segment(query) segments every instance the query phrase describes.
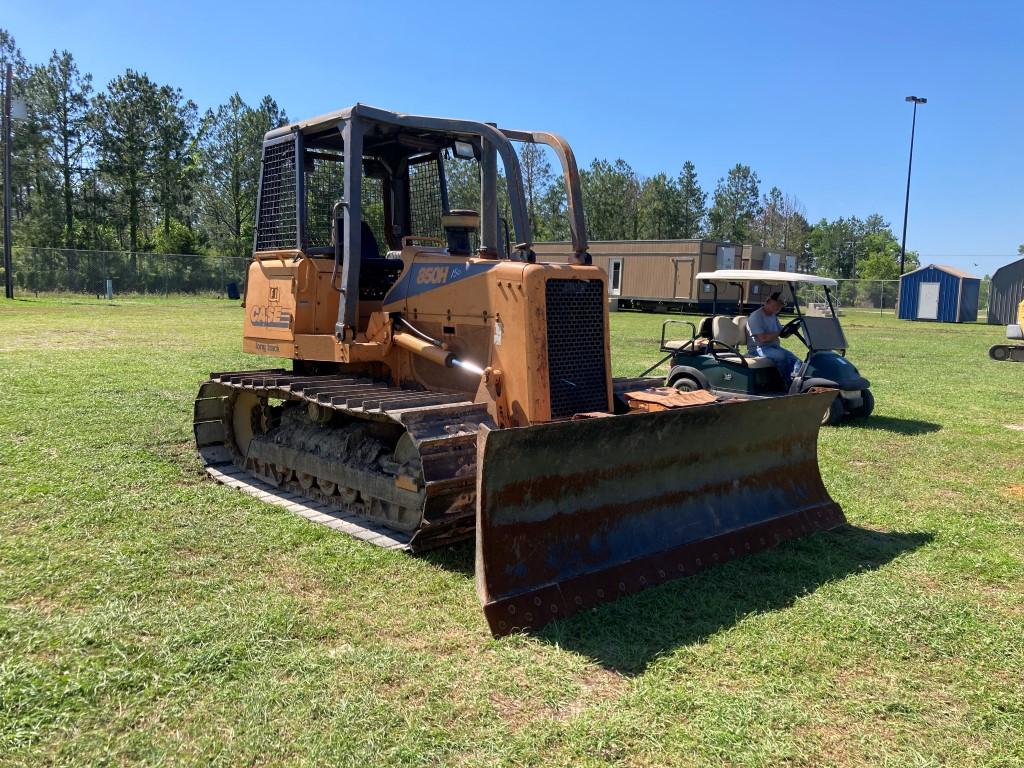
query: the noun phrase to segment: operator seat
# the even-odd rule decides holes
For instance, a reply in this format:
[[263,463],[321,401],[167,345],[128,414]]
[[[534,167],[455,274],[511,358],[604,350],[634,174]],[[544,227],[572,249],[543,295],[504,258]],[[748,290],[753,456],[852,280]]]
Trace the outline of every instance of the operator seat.
[[[361,221],[359,300],[381,301],[398,278],[404,268],[401,260],[381,258],[378,242],[372,229],[365,220]],[[339,238],[344,237],[344,222],[342,217],[338,217],[337,230]]]
[[742,347],[747,343],[746,316],[715,316],[712,322],[713,339],[736,350],[736,353],[728,351],[718,353],[717,356],[724,361],[741,364],[746,363],[749,368],[758,368],[773,367],[774,363],[769,358],[742,354]]
[[[360,227],[361,235],[360,260],[363,261],[380,258],[379,246],[373,230],[365,220],[363,220]],[[338,237],[344,237],[344,222],[343,217],[338,217],[337,226]]]

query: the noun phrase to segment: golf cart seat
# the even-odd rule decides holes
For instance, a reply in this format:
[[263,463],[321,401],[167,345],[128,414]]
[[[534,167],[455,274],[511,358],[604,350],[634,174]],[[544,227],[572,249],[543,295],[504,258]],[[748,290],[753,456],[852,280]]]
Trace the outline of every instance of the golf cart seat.
[[[712,323],[713,335],[716,345],[716,356],[723,361],[744,364],[751,368],[765,368],[775,366],[771,359],[757,356],[745,355],[740,351],[747,342],[746,323],[746,316],[731,317],[727,316],[715,316]],[[721,351],[723,345],[730,349]]]

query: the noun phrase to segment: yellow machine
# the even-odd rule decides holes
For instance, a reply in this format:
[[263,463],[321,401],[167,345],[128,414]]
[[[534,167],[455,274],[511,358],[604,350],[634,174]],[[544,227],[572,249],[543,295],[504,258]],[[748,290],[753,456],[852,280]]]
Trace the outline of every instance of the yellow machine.
[[[761,401],[719,396],[714,403],[691,406],[683,394],[660,393],[659,410],[631,409],[628,393],[659,386],[660,379],[614,379],[611,374],[606,274],[590,264],[577,167],[570,147],[556,134],[503,130],[485,123],[405,115],[360,105],[273,131],[265,136],[254,248],[245,289],[244,351],[290,360],[289,368],[211,374],[194,404],[196,443],[212,477],[377,545],[417,551],[476,535],[478,589],[493,632],[537,626],[585,607],[844,520],[822,485],[816,457],[818,420],[832,393],[814,393]],[[568,265],[535,262],[514,141],[549,145],[562,166],[574,254]],[[445,166],[473,162],[480,180],[480,212],[449,209]],[[498,159],[502,163],[511,223],[498,217]]]
[[[998,361],[1024,362],[1024,344],[1001,344],[990,347],[989,352],[990,359]],[[1016,324],[1007,325],[1006,330],[1007,338],[1014,341],[1024,341],[1024,305],[1024,301],[1020,301],[1018,307]]]

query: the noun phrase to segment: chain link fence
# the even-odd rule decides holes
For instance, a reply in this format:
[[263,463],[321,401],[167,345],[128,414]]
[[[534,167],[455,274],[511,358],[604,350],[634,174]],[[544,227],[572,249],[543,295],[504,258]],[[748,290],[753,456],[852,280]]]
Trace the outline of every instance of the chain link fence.
[[845,309],[877,310],[881,312],[890,311],[895,311],[898,301],[899,280],[863,280],[846,279],[837,281],[838,285],[834,292],[840,310]]
[[[250,258],[228,256],[45,248],[16,246],[12,250],[15,294],[72,293],[106,295],[107,280],[112,281],[113,294],[185,294],[230,295],[232,285],[241,290]],[[876,311],[882,314],[895,312],[898,301],[899,280],[840,279],[833,295],[840,311]],[[800,292],[800,301],[806,304],[825,303],[824,291],[805,285]],[[978,315],[983,318],[987,308],[990,280],[982,280]]]
[[86,250],[28,247],[13,247],[12,255],[15,294],[72,293],[106,295],[107,280],[111,281],[114,294],[200,294],[229,295],[232,284],[240,289],[245,276],[249,258],[208,255]]
[[[833,300],[840,312],[853,310],[866,311],[875,311],[880,314],[895,313],[899,298],[899,280],[891,280],[839,279],[833,292]],[[826,300],[823,291],[812,286],[802,286],[799,297],[802,303],[824,305]],[[981,280],[979,303],[979,317],[984,317],[987,310],[990,280]]]

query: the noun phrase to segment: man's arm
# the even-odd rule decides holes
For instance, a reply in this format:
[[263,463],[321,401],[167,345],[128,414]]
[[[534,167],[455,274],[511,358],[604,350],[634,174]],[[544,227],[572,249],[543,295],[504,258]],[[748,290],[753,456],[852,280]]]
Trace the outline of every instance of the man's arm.
[[748,328],[752,336],[758,344],[768,343],[777,339],[780,335],[780,331],[769,331],[763,314],[759,315],[752,315],[748,323]]

